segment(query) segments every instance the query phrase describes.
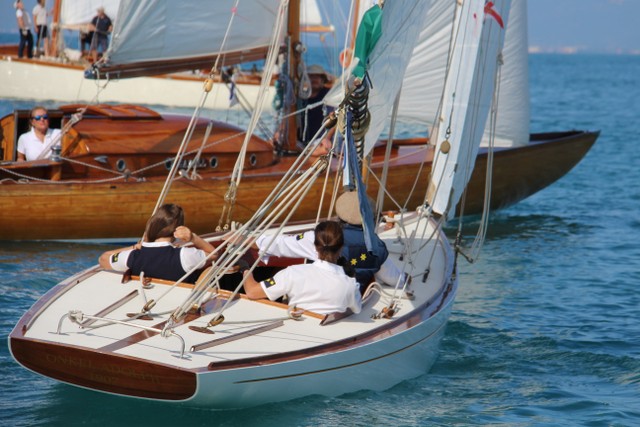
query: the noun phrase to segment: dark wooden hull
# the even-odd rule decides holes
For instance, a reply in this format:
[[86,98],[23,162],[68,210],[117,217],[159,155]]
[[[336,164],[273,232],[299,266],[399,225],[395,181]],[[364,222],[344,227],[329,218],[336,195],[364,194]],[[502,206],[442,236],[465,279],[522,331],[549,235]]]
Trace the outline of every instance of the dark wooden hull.
[[[506,208],[534,194],[559,180],[578,164],[591,148],[599,136],[599,132],[570,131],[565,132],[532,134],[529,145],[522,147],[496,150],[494,154],[494,161],[492,173],[491,200],[490,210]],[[465,204],[465,214],[476,214],[482,212],[486,180],[487,160],[488,155],[486,150],[480,150],[471,179],[468,185],[468,194]]]
[[[0,237],[5,240],[82,239],[112,239],[140,237],[147,219],[152,211],[165,180],[160,177],[151,177],[142,181],[99,183],[82,182],[53,184],[33,182],[26,184],[6,182],[0,185]],[[491,210],[499,209],[515,204],[558,180],[572,169],[587,153],[598,137],[598,132],[570,132],[534,135],[531,144],[526,147],[496,150],[494,158]],[[224,196],[227,190],[229,175],[223,172],[206,174],[195,180],[180,179],[174,183],[166,201],[181,204],[187,213],[187,223],[198,233],[209,232],[217,226],[224,203]],[[409,195],[414,178],[420,173],[420,182],[406,205],[411,209],[421,204],[425,193],[432,154],[423,147],[409,145],[396,147],[393,152],[388,184],[389,191],[399,203],[404,203]],[[285,156],[277,164],[247,171],[238,192],[233,219],[242,222],[249,219],[294,159]],[[482,210],[486,172],[487,152],[480,152],[469,186],[464,214],[476,214]],[[295,220],[315,219],[317,202],[324,188],[318,182],[308,196],[308,200],[296,214]],[[375,152],[372,164],[376,174],[380,175],[383,149]],[[374,196],[378,187],[376,179],[369,179],[369,192]],[[420,169],[420,163],[427,157],[427,167]],[[393,204],[387,203],[385,209],[397,209]]]

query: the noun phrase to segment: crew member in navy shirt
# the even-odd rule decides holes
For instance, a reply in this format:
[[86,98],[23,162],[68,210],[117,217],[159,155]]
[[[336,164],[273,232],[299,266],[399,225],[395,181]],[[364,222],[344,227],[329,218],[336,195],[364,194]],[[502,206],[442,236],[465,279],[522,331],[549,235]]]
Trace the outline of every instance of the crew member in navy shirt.
[[[145,277],[176,281],[192,270],[196,268],[184,281],[194,284],[203,269],[211,263],[207,256],[214,251],[214,246],[197,235],[184,225],[184,212],[180,206],[173,204],[165,204],[159,208],[147,223],[143,241],[132,246],[109,251],[102,254],[99,259],[99,264],[104,268],[123,272],[130,269],[132,275],[140,276],[143,272]],[[183,244],[192,243],[192,246],[180,246],[177,241]]]

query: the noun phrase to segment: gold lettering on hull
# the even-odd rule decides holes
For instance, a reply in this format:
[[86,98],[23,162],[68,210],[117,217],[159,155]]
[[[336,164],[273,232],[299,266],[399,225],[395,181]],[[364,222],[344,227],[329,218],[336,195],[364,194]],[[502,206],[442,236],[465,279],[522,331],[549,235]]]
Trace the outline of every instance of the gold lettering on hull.
[[154,384],[162,384],[163,377],[136,368],[125,364],[106,363],[94,364],[92,359],[80,356],[45,354],[45,360],[50,365],[54,365],[63,366],[67,368],[66,370],[82,370],[90,372],[90,378],[94,381],[107,384],[116,384],[119,379],[132,379],[139,381],[148,382]]

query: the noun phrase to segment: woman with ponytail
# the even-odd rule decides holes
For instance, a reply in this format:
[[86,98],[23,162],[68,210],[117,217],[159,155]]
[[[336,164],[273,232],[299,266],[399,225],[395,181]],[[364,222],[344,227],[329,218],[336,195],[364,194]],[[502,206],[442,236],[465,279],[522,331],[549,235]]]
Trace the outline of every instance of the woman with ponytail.
[[[184,212],[180,206],[173,204],[165,204],[160,207],[147,223],[142,243],[127,247],[105,252],[99,257],[99,263],[103,268],[119,271],[131,270],[131,274],[139,276],[142,272],[146,278],[153,278],[177,281],[196,266],[200,267],[184,281],[194,284],[202,269],[210,263],[207,259],[208,254],[214,251],[213,245],[199,237],[184,225]],[[193,246],[183,247],[177,243],[178,239],[183,244],[192,243]]]
[[282,270],[269,279],[260,282],[256,281],[251,273],[245,271],[246,279],[244,286],[246,294],[251,299],[267,298],[271,300],[276,300],[286,295],[290,306],[323,314],[338,312],[344,312],[349,309],[354,313],[361,312],[361,298],[358,284],[354,278],[348,276],[343,268],[338,264],[342,247],[344,243],[344,237],[341,224],[335,221],[326,221],[318,224],[314,231],[315,236],[314,245],[319,258],[311,264],[294,265]]

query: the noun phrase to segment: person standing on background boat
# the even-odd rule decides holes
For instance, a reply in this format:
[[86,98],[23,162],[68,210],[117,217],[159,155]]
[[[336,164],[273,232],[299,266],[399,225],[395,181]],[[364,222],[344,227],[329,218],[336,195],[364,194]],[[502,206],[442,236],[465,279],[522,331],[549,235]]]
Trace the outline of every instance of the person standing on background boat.
[[17,157],[17,162],[29,161],[38,159],[45,150],[49,151],[43,158],[51,158],[51,149],[55,145],[59,145],[61,136],[61,129],[49,129],[49,116],[45,107],[37,106],[30,111],[30,131],[23,134],[18,138]]
[[24,9],[24,5],[22,0],[17,0],[14,4],[16,11],[16,16],[20,34],[20,40],[18,50],[18,57],[21,58],[24,56],[24,48],[27,47],[27,58],[33,58],[33,37],[31,31],[31,20],[29,14]]
[[[183,277],[187,272],[200,265],[201,267],[184,280],[194,284],[202,270],[208,264],[207,257],[214,249],[213,245],[197,235],[184,225],[185,221],[183,208],[175,204],[163,204],[148,221],[145,230],[143,241],[134,245],[105,252],[99,257],[99,263],[102,268],[123,272],[130,269],[132,275],[138,276],[143,272],[145,277],[176,281]],[[186,247],[176,244],[177,239],[194,245]]]
[[91,46],[91,53],[93,62],[98,61],[98,51],[103,54],[107,50],[109,41],[108,37],[113,27],[111,19],[106,15],[104,7],[97,8],[97,15],[93,18],[91,22],[93,30],[93,36]]
[[[43,52],[46,57],[49,57],[49,50],[48,41],[49,43],[47,22],[48,14],[45,5],[45,0],[38,0],[36,5],[33,9],[32,13],[34,21],[37,36],[35,49],[38,56]],[[41,51],[40,46],[42,41],[43,51]]]
[[258,283],[249,271],[242,272],[246,277],[244,288],[247,296],[251,299],[262,299],[267,298],[273,301],[287,295],[290,306],[325,314],[350,310],[354,313],[359,313],[361,309],[361,298],[358,284],[354,278],[348,276],[343,268],[337,264],[344,241],[344,237],[341,225],[335,221],[326,221],[318,224],[314,232],[314,244],[318,260],[311,264],[294,265],[278,272],[271,278]]

